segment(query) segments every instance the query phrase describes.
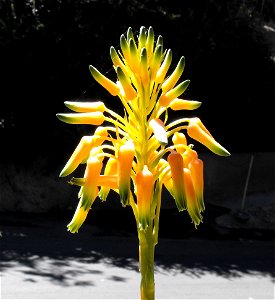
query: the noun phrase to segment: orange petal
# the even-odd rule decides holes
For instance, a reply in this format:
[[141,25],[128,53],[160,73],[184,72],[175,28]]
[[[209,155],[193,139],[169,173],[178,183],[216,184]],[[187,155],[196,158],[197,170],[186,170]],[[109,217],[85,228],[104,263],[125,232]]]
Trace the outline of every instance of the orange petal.
[[201,220],[202,222],[202,217],[200,213],[199,207],[195,190],[193,184],[190,170],[186,168],[184,168],[184,182],[186,193],[187,205],[187,209],[190,216],[192,220],[195,225],[195,227],[200,224]]
[[132,164],[134,157],[135,153],[135,149],[134,145],[132,141],[128,141],[118,149],[118,180],[119,192],[121,200],[122,205],[125,206],[129,203],[130,181],[131,176]]
[[186,147],[181,147],[181,145],[183,146],[187,146],[187,141],[185,136],[184,133],[178,132],[177,132],[173,135],[172,140],[173,143],[176,147],[176,151],[181,154],[185,152]]
[[86,168],[84,178],[85,176],[85,183],[83,187],[81,201],[84,210],[86,210],[90,208],[98,193],[98,189],[97,187],[100,174],[103,165],[102,161],[95,157],[90,157],[87,162],[87,166]]
[[138,212],[139,222],[140,228],[144,230],[149,225],[150,219],[151,210],[151,206],[153,195],[154,182],[154,178],[153,174],[149,171],[146,165],[145,165],[142,171],[138,172],[136,176],[136,188],[137,200]]
[[176,151],[172,151],[168,156],[167,160],[170,166],[171,171],[171,175],[173,183],[173,195],[175,199],[177,207],[178,207],[179,211],[186,209],[186,199],[184,183],[184,177],[183,170],[184,166],[183,163],[183,159],[180,153],[177,153]]
[[202,211],[205,209],[203,196],[204,190],[204,185],[203,166],[203,161],[199,159],[195,159],[191,161],[188,166],[191,173],[192,179],[193,184],[195,189],[198,201],[199,206],[199,210]]

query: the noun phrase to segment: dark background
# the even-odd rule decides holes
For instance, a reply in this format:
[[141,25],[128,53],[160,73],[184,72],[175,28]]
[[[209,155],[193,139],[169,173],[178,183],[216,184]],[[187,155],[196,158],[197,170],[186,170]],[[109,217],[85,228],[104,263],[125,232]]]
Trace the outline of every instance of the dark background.
[[88,65],[92,64],[110,77],[114,79],[109,51],[110,46],[119,47],[119,37],[130,25],[137,35],[141,25],[153,27],[156,35],[162,34],[164,41],[164,47],[172,49],[174,66],[183,54],[186,59],[186,67],[182,78],[192,80],[185,96],[203,102],[202,106],[193,114],[200,117],[218,141],[231,152],[241,152],[274,151],[272,139],[273,119],[272,107],[274,100],[275,80],[275,6],[273,0],[251,1],[175,1],[171,0],[135,1],[119,0],[83,1],[8,1],[0,0],[0,8],[1,106],[0,110],[1,124],[0,130],[2,150],[13,159],[27,155],[33,156],[51,154],[51,162],[54,166],[72,146],[72,139],[78,140],[80,136],[77,126],[64,125],[54,115],[65,110],[63,102],[69,99],[85,98],[100,99],[113,108],[118,104],[117,100],[109,96],[93,79],[89,72]]
[[[0,77],[1,95],[0,118],[1,163],[2,209],[10,211],[29,211],[26,203],[31,203],[31,207],[40,206],[38,211],[47,211],[51,205],[46,205],[57,198],[54,209],[58,211],[70,202],[73,211],[77,191],[58,178],[58,175],[83,134],[92,134],[95,128],[91,126],[74,126],[60,122],[56,117],[56,113],[65,112],[64,101],[81,99],[102,100],[108,107],[120,111],[122,108],[118,99],[111,96],[92,78],[88,68],[91,63],[110,78],[115,79],[109,52],[110,46],[119,47],[119,37],[131,26],[136,36],[141,26],[152,26],[156,35],[163,35],[165,48],[171,48],[173,55],[171,71],[183,54],[187,60],[182,79],[190,79],[191,83],[185,94],[187,98],[202,101],[202,106],[190,114],[199,117],[217,140],[232,154],[249,154],[244,158],[237,159],[242,169],[240,191],[245,183],[250,153],[275,152],[273,132],[274,126],[273,106],[275,91],[275,4],[273,0],[192,1],[156,0],[147,1],[121,0],[42,1],[0,0]],[[216,163],[212,162],[209,186],[214,190],[223,190],[217,184],[220,175],[213,166],[229,160],[214,155]],[[274,164],[263,161],[260,170],[266,170],[264,164],[269,165],[269,171],[264,175],[254,173],[256,185],[267,178],[272,182],[274,175]],[[233,161],[230,166],[225,164],[223,175],[230,176],[239,166]],[[211,154],[209,150],[197,143],[195,147],[202,154]],[[236,188],[225,178],[228,190]],[[171,116],[176,119],[177,114]]]

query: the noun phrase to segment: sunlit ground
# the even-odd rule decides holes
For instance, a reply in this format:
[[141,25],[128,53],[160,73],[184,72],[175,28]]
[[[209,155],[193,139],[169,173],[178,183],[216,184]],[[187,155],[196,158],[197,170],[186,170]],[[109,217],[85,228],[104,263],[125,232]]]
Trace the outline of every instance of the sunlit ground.
[[[44,219],[35,220],[16,225],[12,223],[2,226],[2,272],[1,293],[2,299],[135,299],[139,297],[138,246],[135,235],[128,233],[109,236],[98,227],[93,227],[89,224],[85,225],[82,231],[77,235],[67,234],[64,220]],[[273,238],[259,239],[239,238],[235,239],[195,238],[188,238],[173,239],[161,238],[156,249],[156,268],[155,272],[156,292],[156,299],[274,299],[274,284],[272,280],[274,269],[274,242]]]

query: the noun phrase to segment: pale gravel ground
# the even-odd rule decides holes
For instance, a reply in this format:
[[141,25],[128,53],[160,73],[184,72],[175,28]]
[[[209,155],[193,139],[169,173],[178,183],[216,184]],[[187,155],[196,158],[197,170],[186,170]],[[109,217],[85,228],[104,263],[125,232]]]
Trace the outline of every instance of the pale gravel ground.
[[[65,222],[57,220],[37,220],[29,223],[24,223],[19,226],[7,224],[1,228],[2,233],[1,244],[1,299],[138,299],[139,295],[138,248],[136,237],[130,234],[113,236],[103,235],[99,228],[92,227],[88,223],[78,235],[71,235],[65,231]],[[260,240],[246,239],[228,240],[192,238],[176,239],[161,238],[156,249],[156,267],[155,271],[156,299],[274,299],[274,239]]]
[[[139,274],[135,270],[125,269],[121,267],[112,266],[107,262],[103,262],[90,264],[70,260],[65,262],[67,266],[59,266],[59,263],[64,263],[64,260],[60,261],[48,258],[44,258],[39,261],[36,267],[41,271],[41,275],[35,274],[32,269],[16,262],[12,262],[7,272],[5,271],[2,278],[2,299],[138,299],[138,295]],[[272,282],[271,276],[256,272],[249,274],[243,274],[240,272],[234,276],[223,277],[211,272],[204,272],[198,276],[188,272],[182,273],[175,269],[166,270],[158,266],[155,274],[156,288],[156,299],[274,299],[274,285]],[[47,275],[50,273],[57,277],[65,277],[67,279],[62,282]]]

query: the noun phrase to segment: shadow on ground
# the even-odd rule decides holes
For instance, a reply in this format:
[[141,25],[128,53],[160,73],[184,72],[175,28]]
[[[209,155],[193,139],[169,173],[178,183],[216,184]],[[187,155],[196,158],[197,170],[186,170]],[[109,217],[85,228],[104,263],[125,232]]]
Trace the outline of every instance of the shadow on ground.
[[[17,215],[13,214],[1,216],[1,250],[2,272],[17,266],[17,271],[24,273],[25,281],[34,281],[40,277],[46,278],[52,282],[64,285],[76,285],[85,286],[94,284],[89,280],[79,281],[77,277],[87,274],[99,274],[103,271],[97,266],[101,263],[138,272],[138,243],[134,228],[134,224],[127,220],[126,213],[117,212],[116,217],[111,217],[111,212],[103,212],[97,211],[95,220],[97,224],[87,222],[78,234],[73,235],[66,231],[66,225],[69,220],[68,216],[40,215]],[[156,248],[156,272],[184,273],[199,277],[207,272],[228,278],[233,277],[240,277],[245,274],[268,276],[274,276],[274,237],[272,232],[225,232],[206,221],[197,231],[185,224],[183,216],[173,213],[163,212],[159,243]],[[125,281],[123,274],[111,276],[110,280],[117,281]],[[212,214],[218,213],[212,207]]]

